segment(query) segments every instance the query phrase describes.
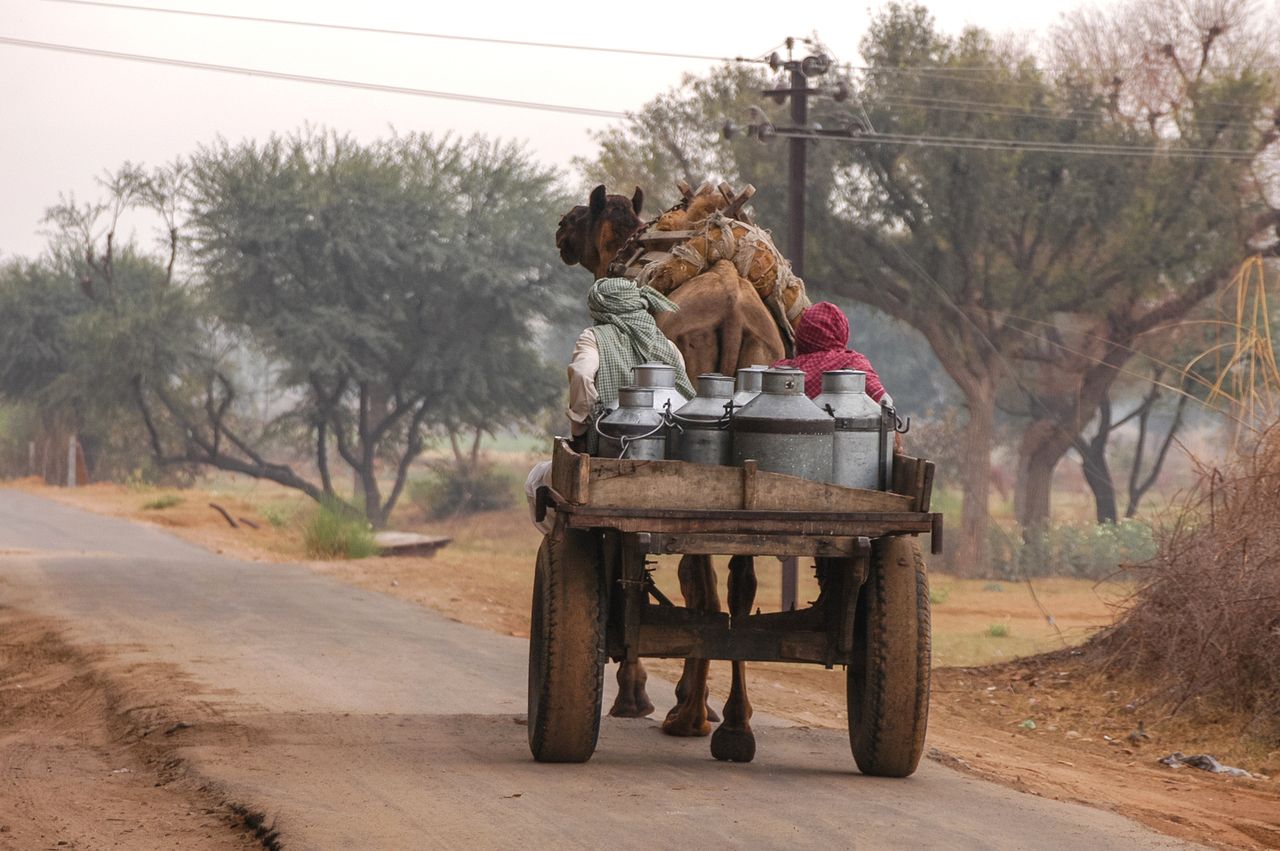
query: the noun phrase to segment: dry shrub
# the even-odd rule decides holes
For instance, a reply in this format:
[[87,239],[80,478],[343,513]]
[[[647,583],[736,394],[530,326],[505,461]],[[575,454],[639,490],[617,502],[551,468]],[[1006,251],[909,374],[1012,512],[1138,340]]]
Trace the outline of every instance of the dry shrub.
[[1267,737],[1280,736],[1280,427],[1279,423],[1264,434],[1253,453],[1224,469],[1202,469],[1201,478],[1176,521],[1158,533],[1158,555],[1136,569],[1141,584],[1131,605],[1115,626],[1093,644],[1112,671],[1132,674],[1151,684],[1151,696],[1175,713],[1190,702],[1231,710],[1251,719],[1250,732]]

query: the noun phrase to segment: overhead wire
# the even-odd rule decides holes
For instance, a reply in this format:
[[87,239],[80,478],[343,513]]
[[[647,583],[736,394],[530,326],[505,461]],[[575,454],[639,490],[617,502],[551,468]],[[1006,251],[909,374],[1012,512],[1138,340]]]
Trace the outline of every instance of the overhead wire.
[[626,118],[627,112],[516,99],[485,96],[300,74],[239,66],[201,62],[22,39],[0,36],[0,43],[29,48],[146,63],[307,83],[429,98],[605,118]]
[[[211,63],[0,36],[0,43],[14,46],[193,69],[404,95],[586,116],[622,119],[630,116],[627,112],[569,105],[366,82],[240,66]],[[1177,158],[1236,159],[1251,159],[1255,154],[1245,151],[1191,148],[1175,149],[1130,148],[1125,146],[1075,143],[1058,143],[977,137],[961,137],[871,132],[852,136],[822,136],[842,141],[862,143],[866,142],[963,149],[1016,150],[1035,152],[1147,157],[1158,154]],[[785,131],[775,131],[780,136],[812,134]]]
[[619,54],[657,58],[668,58],[723,62],[729,62],[742,57],[734,57],[629,48],[509,39],[354,25],[266,17],[109,2],[101,0],[46,0],[46,2],[173,15],[313,28],[442,40],[512,46]]
[[770,134],[782,138],[799,137],[838,141],[855,144],[880,143],[924,147],[940,147],[960,149],[1018,151],[1090,155],[1097,156],[1156,157],[1161,156],[1180,159],[1209,159],[1246,161],[1256,158],[1256,152],[1233,149],[1189,148],[1163,148],[1115,145],[1096,143],[1060,143],[1031,140],[888,133],[874,131],[843,134],[807,132],[802,130],[774,129]]
[[[50,2],[91,7],[304,27],[476,43],[627,55],[656,58],[668,58],[720,62],[767,62],[768,55],[783,45],[776,46],[754,57],[716,55],[526,40],[501,38],[309,21],[249,15],[242,15],[113,2],[105,0],[44,0]],[[872,66],[843,63],[846,69],[872,73],[909,74],[936,78],[975,79],[972,75],[1009,72],[1007,66],[977,66],[955,67],[921,66]],[[1026,88],[1037,88],[1037,84],[1008,80],[986,80],[987,84]],[[799,41],[815,49],[825,50],[820,44],[812,39],[802,37]],[[1224,105],[1251,107],[1247,104],[1220,102]]]
[[[1016,118],[1078,122],[1083,118],[1099,120],[1111,117],[1111,113],[1101,109],[1071,109],[1068,115],[1049,107],[1019,106],[983,101],[898,94],[876,94],[874,101],[909,106],[922,106],[933,110],[967,113],[972,112]],[[1182,122],[1188,126],[1257,128],[1258,121],[1233,119],[1218,121],[1198,119]]]

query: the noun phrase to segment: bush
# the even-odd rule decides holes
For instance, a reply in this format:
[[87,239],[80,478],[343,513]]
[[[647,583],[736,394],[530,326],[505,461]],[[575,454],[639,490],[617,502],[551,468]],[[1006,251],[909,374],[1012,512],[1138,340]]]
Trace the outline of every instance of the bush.
[[1148,684],[1149,696],[1164,703],[1172,712],[1201,700],[1237,711],[1248,719],[1249,730],[1274,743],[1280,734],[1280,543],[1280,427],[1279,423],[1266,434],[1253,455],[1224,470],[1203,470],[1200,483],[1189,495],[1179,518],[1160,534],[1158,554],[1136,571],[1142,586],[1116,626],[1093,641],[1088,649],[1113,671],[1136,674]]
[[1048,576],[1061,576],[1099,580],[1111,577],[1125,565],[1145,562],[1155,554],[1156,546],[1151,527],[1137,520],[1124,520],[1117,524],[1049,525],[1027,535],[1015,527],[1011,532],[995,524],[990,529],[991,558],[989,573],[991,578],[1010,581]]
[[412,482],[409,491],[410,500],[429,517],[439,519],[457,515],[508,508],[516,502],[521,483],[511,472],[485,465],[473,470],[464,470],[452,465],[436,468],[430,477]]
[[371,528],[365,519],[355,514],[351,508],[333,499],[320,504],[304,531],[304,542],[307,555],[312,558],[325,559],[343,558],[354,559],[363,558],[376,554],[378,550]]
[[176,506],[183,500],[176,495],[170,494],[166,494],[147,501],[142,506],[142,510],[162,510]]
[[1011,636],[1011,628],[1009,624],[1003,623],[993,623],[988,626],[985,634],[989,637],[994,638],[1005,638]]

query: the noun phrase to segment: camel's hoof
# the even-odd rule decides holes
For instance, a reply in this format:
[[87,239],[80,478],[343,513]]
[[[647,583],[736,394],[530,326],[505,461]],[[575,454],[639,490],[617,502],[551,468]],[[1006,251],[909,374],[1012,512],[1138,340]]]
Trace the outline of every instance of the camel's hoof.
[[716,760],[746,763],[754,759],[756,747],[753,733],[750,728],[740,729],[722,725],[716,729],[711,741],[711,753]]
[[624,699],[623,695],[619,694],[608,714],[612,717],[627,718],[636,718],[645,717],[653,713],[655,708],[646,696],[642,695],[640,699],[630,698]]
[[704,737],[711,734],[712,725],[704,720],[699,725],[682,718],[669,716],[662,725],[662,731],[668,735],[680,737]]
[[719,723],[721,719],[717,712],[708,704],[706,708],[707,720],[712,723]]

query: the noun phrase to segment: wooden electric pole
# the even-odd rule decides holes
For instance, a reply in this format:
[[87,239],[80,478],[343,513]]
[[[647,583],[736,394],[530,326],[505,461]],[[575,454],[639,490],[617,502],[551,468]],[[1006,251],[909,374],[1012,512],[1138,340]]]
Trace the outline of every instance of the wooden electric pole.
[[[790,116],[793,124],[792,131],[800,131],[788,139],[788,210],[787,257],[795,274],[802,278],[804,274],[805,234],[805,195],[807,172],[807,146],[810,139],[800,133],[808,127],[808,97],[821,91],[809,88],[808,79],[826,73],[831,64],[826,56],[819,53],[800,60],[794,57],[795,40],[789,37],[786,41],[788,56],[786,62],[779,62],[775,53],[769,64],[776,69],[780,67],[789,72],[789,88],[765,90],[761,93],[778,101],[790,97]],[[781,557],[781,611],[793,611],[798,605],[798,566],[796,556]]]

